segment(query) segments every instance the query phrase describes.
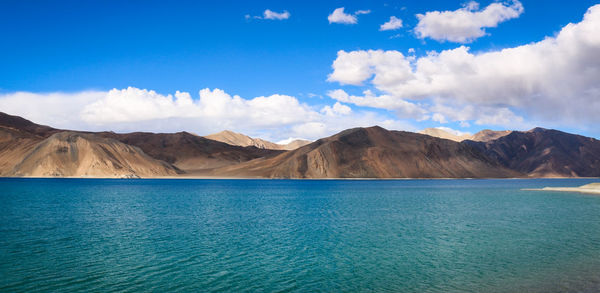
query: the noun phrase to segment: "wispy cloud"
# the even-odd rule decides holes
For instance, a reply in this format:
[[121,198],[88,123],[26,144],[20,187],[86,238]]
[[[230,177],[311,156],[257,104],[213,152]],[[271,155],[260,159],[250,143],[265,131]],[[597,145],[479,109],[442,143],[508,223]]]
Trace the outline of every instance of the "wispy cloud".
[[290,18],[291,14],[286,10],[282,12],[276,12],[269,9],[266,9],[263,13],[263,15],[253,16],[249,14],[246,14],[245,17],[247,20],[254,19],[276,20],[285,20]]
[[266,9],[264,12],[263,17],[264,19],[275,20],[284,20],[290,18],[290,14],[288,11],[284,10],[283,12],[279,13]]

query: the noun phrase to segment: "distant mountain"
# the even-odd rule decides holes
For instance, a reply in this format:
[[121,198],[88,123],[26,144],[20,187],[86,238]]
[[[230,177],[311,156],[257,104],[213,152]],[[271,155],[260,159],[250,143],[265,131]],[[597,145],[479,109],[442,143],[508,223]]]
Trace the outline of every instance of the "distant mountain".
[[111,139],[102,138],[92,134],[65,131],[53,134],[49,137],[40,141],[32,147],[28,145],[20,155],[13,167],[2,174],[6,176],[30,176],[43,177],[47,176],[110,177],[133,177],[172,176],[177,175],[177,170],[168,164],[150,157],[137,148],[122,143]]
[[[230,143],[253,143],[253,146],[237,146],[184,132],[172,133],[146,133],[82,132],[62,130],[34,123],[25,119],[0,112],[0,176],[146,177],[193,176],[260,178],[495,178],[518,177],[600,177],[600,140],[550,129],[536,128],[529,131],[498,131],[484,130],[461,142],[452,141],[464,138],[459,136],[451,137],[440,131],[429,131],[425,134],[386,130],[380,127],[359,128],[349,129],[289,151],[269,149],[272,143],[229,132]],[[301,145],[306,142],[292,142],[290,148]]]
[[488,142],[464,141],[466,143],[479,149],[492,159],[497,161],[504,166],[533,177],[600,177],[600,142],[596,139],[549,129],[535,128],[526,132],[514,131],[507,135]]
[[194,173],[203,172],[206,170],[236,164],[258,158],[272,156],[280,153],[280,151],[265,149],[260,149],[252,146],[248,147],[235,146],[192,134],[187,132],[169,133],[153,133],[139,132],[123,134],[119,134],[111,132],[103,132],[98,135],[115,139],[121,142],[138,147],[153,158],[165,161],[188,173]]
[[481,131],[473,135],[468,134],[458,135],[455,134],[440,128],[426,128],[418,133],[425,134],[431,136],[455,141],[460,142],[465,140],[469,140],[485,142],[497,139],[503,136],[510,134],[512,131],[507,130],[501,131],[495,131],[487,129]]
[[379,127],[349,129],[330,137],[321,139],[295,150],[283,153],[272,158],[254,160],[244,163],[215,170],[213,174],[217,175],[283,178],[468,178],[497,177],[513,177],[521,175],[504,167],[485,156],[475,148],[449,140],[409,132],[389,131]]
[[111,132],[101,132],[95,133],[66,131],[36,124],[28,120],[0,112],[0,176],[83,176],[106,177],[141,177],[172,176],[183,173],[194,174],[205,170],[239,163],[258,158],[279,154],[281,151],[260,149],[253,147],[239,147],[215,141],[185,132],[164,134],[144,133],[139,132],[135,133],[119,134]]
[[469,138],[467,139],[474,141],[483,142],[487,142],[495,140],[504,136],[508,135],[513,132],[509,130],[499,131],[495,131],[487,129],[478,132]]
[[209,139],[218,141],[232,145],[237,146],[252,146],[263,149],[280,150],[292,150],[304,145],[310,143],[310,141],[302,140],[295,140],[287,144],[283,145],[275,143],[258,138],[253,138],[240,133],[232,132],[234,131],[225,130],[218,133],[213,134],[204,136]]
[[471,134],[457,135],[455,134],[445,130],[438,128],[427,128],[418,132],[421,134],[423,134],[435,137],[452,140],[458,142],[471,138]]
[[296,139],[284,145],[284,150],[294,150],[303,146],[307,145],[311,143],[311,141],[302,139]]

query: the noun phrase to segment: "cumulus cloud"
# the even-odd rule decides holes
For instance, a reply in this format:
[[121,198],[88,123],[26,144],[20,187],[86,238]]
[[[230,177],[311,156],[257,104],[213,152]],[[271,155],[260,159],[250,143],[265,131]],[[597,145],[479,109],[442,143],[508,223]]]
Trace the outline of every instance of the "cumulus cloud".
[[488,52],[472,52],[465,46],[439,52],[431,52],[419,58],[408,57],[397,51],[364,50],[348,52],[339,51],[328,80],[345,84],[360,85],[366,82],[395,99],[426,100],[432,105],[429,109],[438,120],[474,121],[478,124],[512,125],[523,121],[522,114],[528,114],[532,118],[553,122],[569,123],[576,126],[581,123],[600,123],[600,57],[600,4],[589,8],[581,22],[568,24],[555,36],[530,44]]
[[464,7],[454,11],[431,11],[424,14],[417,14],[418,23],[414,30],[419,39],[430,38],[439,41],[447,41],[463,43],[468,43],[486,34],[485,28],[497,27],[498,24],[507,20],[519,17],[524,11],[523,5],[517,0],[509,2],[496,2],[489,5],[484,10],[479,10],[479,3],[472,1],[467,3]]
[[356,24],[358,21],[357,16],[363,14],[368,14],[372,11],[368,10],[359,10],[357,11],[353,14],[349,14],[345,13],[345,7],[341,7],[336,9],[329,15],[328,16],[328,20],[331,25],[331,23],[346,24]]
[[336,102],[333,106],[329,106],[329,105],[323,107],[320,112],[325,114],[326,115],[330,116],[343,115],[347,115],[351,113],[352,112],[351,108],[346,105],[341,104],[340,102]]
[[404,25],[403,24],[402,20],[394,16],[391,16],[389,20],[380,26],[380,31],[395,30],[400,28]]
[[285,10],[283,12],[279,13],[266,9],[264,12],[263,17],[264,19],[273,20],[283,20],[287,19],[291,16],[289,12]]
[[277,94],[246,99],[236,95],[231,95],[220,89],[202,89],[195,98],[186,92],[164,95],[151,90],[130,87],[125,89],[113,89],[109,91],[87,91],[76,93],[33,93],[23,92],[0,94],[0,111],[21,116],[36,122],[59,128],[91,131],[110,130],[121,132],[136,131],[168,132],[189,131],[203,135],[228,129],[267,139],[276,140],[291,137],[304,137],[310,139],[316,139],[350,127],[369,126],[386,122],[406,130],[415,128],[409,125],[369,111],[354,112],[350,107],[339,102],[316,109],[291,96]]

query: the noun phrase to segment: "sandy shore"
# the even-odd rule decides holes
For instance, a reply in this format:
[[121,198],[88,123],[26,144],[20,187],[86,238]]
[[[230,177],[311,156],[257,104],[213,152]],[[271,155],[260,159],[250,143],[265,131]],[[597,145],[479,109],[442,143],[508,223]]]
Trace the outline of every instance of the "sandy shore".
[[547,187],[539,189],[522,189],[525,190],[549,191],[570,192],[576,192],[590,194],[600,194],[600,183],[592,183],[590,184],[585,185],[578,187]]

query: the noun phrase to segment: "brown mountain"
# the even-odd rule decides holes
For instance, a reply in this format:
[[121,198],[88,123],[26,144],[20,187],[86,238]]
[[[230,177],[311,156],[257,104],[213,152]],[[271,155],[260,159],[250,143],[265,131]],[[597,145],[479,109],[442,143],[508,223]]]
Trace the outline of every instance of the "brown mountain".
[[280,153],[281,151],[261,149],[254,147],[245,147],[235,146],[209,139],[186,132],[170,133],[153,133],[139,132],[123,134],[119,134],[111,132],[103,132],[97,134],[104,137],[113,138],[121,142],[138,147],[153,158],[164,161],[173,165],[189,174],[201,175],[208,170],[215,168],[237,164],[257,158],[272,156]]
[[137,148],[122,143],[115,140],[99,137],[92,134],[63,131],[54,134],[47,138],[25,148],[19,153],[11,152],[17,156],[13,162],[19,162],[3,172],[3,176],[32,176],[39,177],[52,176],[105,177],[144,177],[177,175],[177,170],[164,162],[153,159]]
[[218,169],[213,172],[214,175],[266,177],[283,178],[448,178],[514,177],[521,174],[507,169],[485,156],[475,148],[449,140],[408,132],[390,131],[377,127],[349,129],[330,137],[321,139],[293,151],[286,152],[272,158],[262,158],[237,165]]
[[26,133],[38,137],[45,138],[53,134],[62,131],[48,126],[36,124],[28,120],[18,116],[15,116],[0,112],[0,128],[7,129],[11,129],[20,132],[21,134]]
[[471,134],[457,135],[455,134],[440,128],[427,128],[420,131],[418,133],[423,134],[435,137],[452,140],[458,142],[471,138]]
[[[11,127],[0,125],[0,175],[5,176],[33,149],[43,138],[34,134]],[[0,119],[4,117],[0,113]]]
[[186,172],[200,175],[208,169],[236,164],[261,157],[279,154],[281,151],[268,150],[251,147],[232,146],[185,132],[161,134],[139,132],[135,133],[121,134],[106,132],[93,133],[89,132],[71,132],[36,124],[28,120],[0,112],[0,176],[86,176],[107,177],[140,176],[144,177],[157,176],[171,176]]
[[205,136],[205,138],[218,141],[232,145],[245,147],[248,146],[252,146],[263,149],[280,150],[292,150],[307,144],[311,141],[301,140],[295,140],[287,144],[279,144],[268,141],[258,138],[253,138],[243,134],[227,130],[225,130],[220,132],[213,134]]
[[490,130],[488,129],[482,130],[473,135],[467,134],[461,135],[457,135],[443,129],[437,128],[426,128],[418,133],[425,134],[431,136],[440,138],[447,139],[459,142],[466,140],[485,142],[491,141],[507,135],[513,132],[509,130],[499,131]]
[[311,143],[311,141],[302,139],[296,139],[284,145],[284,150],[294,150],[303,146],[307,145]]
[[488,142],[510,134],[512,131],[509,130],[497,131],[486,129],[478,132],[469,138],[467,138],[474,141],[483,142]]
[[461,143],[420,134],[388,130],[378,127],[350,129],[291,151],[282,151],[230,145],[185,132],[156,134],[139,132],[124,134],[109,132],[98,133],[66,131],[40,125],[19,117],[0,113],[0,176],[41,176],[154,177],[182,175],[195,176],[225,176],[281,178],[378,178],[417,177],[421,178],[508,177],[528,176],[537,177],[600,177],[600,140],[553,130],[538,128],[526,132],[492,131],[485,130],[473,136],[482,142],[466,140]]
[[524,132],[514,131],[507,135],[488,142],[481,142],[465,141],[465,143],[478,148],[488,156],[506,167],[533,177],[600,177],[600,141],[592,138],[567,133],[555,130],[539,128],[535,128]]

